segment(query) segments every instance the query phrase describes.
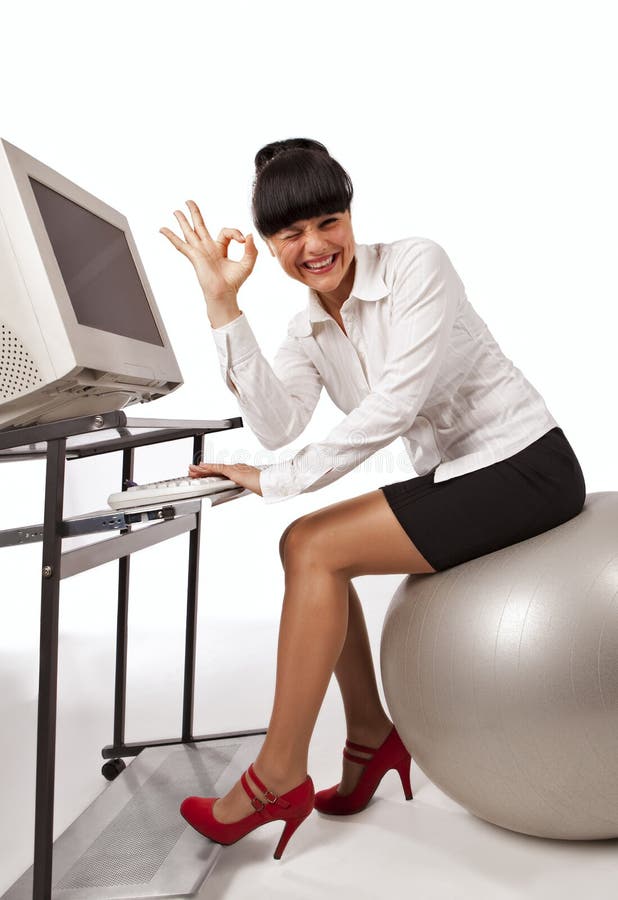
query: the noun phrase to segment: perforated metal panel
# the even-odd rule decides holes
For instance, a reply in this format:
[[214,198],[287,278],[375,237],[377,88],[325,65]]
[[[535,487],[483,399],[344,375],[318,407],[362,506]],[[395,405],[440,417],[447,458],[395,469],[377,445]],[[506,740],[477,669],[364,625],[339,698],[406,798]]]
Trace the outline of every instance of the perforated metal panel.
[[0,399],[8,400],[19,395],[30,389],[42,384],[42,379],[34,361],[16,334],[4,323],[0,323]]
[[[52,900],[145,900],[149,898],[194,898],[215,863],[222,848],[197,833],[180,817],[179,806],[186,795],[219,796],[229,790],[242,772],[256,756],[263,741],[263,735],[215,740],[206,744],[156,748],[143,751],[54,843]],[[32,900],[32,868],[7,891],[2,900]]]
[[150,882],[186,828],[186,822],[179,814],[179,806],[185,796],[197,792],[204,796],[215,796],[215,784],[240,744],[231,744],[224,748],[212,748],[209,753],[191,757],[178,753],[173,754],[165,760],[78,861],[55,886],[59,890],[86,888],[126,886]]

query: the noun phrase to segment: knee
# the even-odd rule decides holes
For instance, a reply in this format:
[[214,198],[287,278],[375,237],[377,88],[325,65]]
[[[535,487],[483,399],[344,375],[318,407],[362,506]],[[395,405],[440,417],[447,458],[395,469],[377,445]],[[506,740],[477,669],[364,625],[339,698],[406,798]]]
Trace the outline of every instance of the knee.
[[285,529],[281,536],[279,543],[279,553],[282,565],[284,565],[284,560],[288,538],[291,532],[302,519],[302,517],[291,522]]
[[281,537],[279,547],[281,562],[284,567],[293,560],[309,561],[315,559],[326,563],[328,555],[328,543],[323,532],[312,519],[311,514],[301,517],[288,525]]

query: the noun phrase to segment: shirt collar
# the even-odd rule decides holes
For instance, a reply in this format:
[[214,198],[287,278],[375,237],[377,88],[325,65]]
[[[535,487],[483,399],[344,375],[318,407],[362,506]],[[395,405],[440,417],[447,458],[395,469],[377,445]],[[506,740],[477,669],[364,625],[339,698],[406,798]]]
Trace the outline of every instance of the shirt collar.
[[[365,301],[375,301],[388,296],[388,290],[383,277],[383,265],[378,253],[378,245],[367,245],[355,243],[355,255],[356,263],[354,280],[350,296]],[[308,304],[302,311],[293,318],[289,328],[289,333],[295,336],[307,336],[312,333],[314,323],[333,319],[330,315],[322,306],[314,289],[308,288]]]

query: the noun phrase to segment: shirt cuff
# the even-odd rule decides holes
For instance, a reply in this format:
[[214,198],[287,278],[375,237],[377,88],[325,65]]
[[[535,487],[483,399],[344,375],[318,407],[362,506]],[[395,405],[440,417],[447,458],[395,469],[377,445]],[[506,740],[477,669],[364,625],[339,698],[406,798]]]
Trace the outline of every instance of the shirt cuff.
[[261,470],[259,478],[260,488],[263,500],[267,503],[273,503],[281,501],[295,495],[299,492],[290,481],[290,465],[286,461],[268,465]]
[[337,467],[332,465],[314,445],[308,445],[291,458],[265,466],[260,473],[260,488],[262,496],[266,503],[273,503],[296,496],[302,493],[318,490],[340,477],[344,472],[337,473]]
[[221,367],[226,370],[232,366],[238,364],[248,358],[254,353],[259,351],[259,345],[243,311],[233,320],[217,328],[210,328],[215,343]]

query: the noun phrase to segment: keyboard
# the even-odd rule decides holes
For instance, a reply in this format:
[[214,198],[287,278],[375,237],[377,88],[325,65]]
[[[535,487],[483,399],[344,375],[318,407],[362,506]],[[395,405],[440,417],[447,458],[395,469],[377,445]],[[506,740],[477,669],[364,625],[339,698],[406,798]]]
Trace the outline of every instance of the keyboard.
[[108,498],[108,505],[114,509],[121,509],[137,507],[202,496],[234,488],[242,488],[237,483],[220,475],[197,478],[186,476],[140,485],[132,484],[125,490],[111,494]]

